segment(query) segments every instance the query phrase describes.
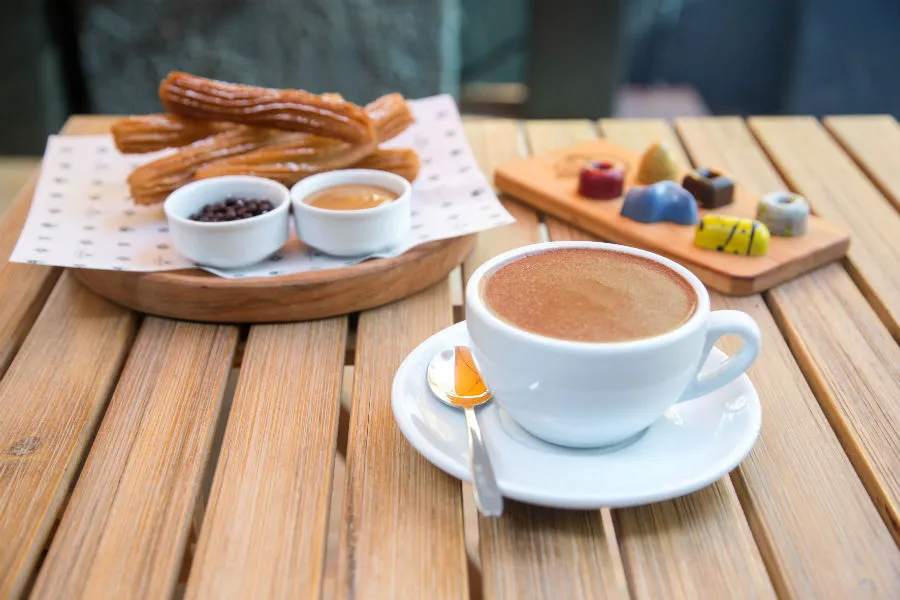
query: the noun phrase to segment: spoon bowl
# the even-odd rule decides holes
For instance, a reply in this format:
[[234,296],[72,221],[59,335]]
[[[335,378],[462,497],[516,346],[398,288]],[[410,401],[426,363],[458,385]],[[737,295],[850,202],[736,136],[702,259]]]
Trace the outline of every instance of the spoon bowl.
[[449,406],[465,411],[469,444],[471,472],[475,501],[480,513],[487,517],[501,516],[503,509],[503,501],[477,420],[475,407],[490,402],[492,395],[483,382],[468,348],[463,345],[441,351],[433,357],[429,363],[426,374],[428,385],[435,397]]

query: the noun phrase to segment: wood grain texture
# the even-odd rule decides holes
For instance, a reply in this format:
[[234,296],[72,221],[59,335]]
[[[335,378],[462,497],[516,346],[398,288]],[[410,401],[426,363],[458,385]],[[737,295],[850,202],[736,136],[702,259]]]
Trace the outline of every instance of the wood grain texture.
[[0,157],[0,217],[7,211],[17,197],[22,188],[26,186],[28,182],[40,165],[40,159],[36,157],[12,157]]
[[32,598],[168,598],[173,592],[181,566],[193,514],[237,340],[238,328],[182,323],[148,317],[142,327],[37,580]]
[[[346,268],[261,278],[225,279],[196,269],[151,273],[72,269],[73,276],[96,293],[121,305],[143,313],[172,318],[215,323],[261,323],[306,320],[341,315],[386,304],[425,289],[446,277],[471,250],[475,242],[473,235],[422,244],[398,257],[367,261]],[[66,134],[105,133],[117,118],[109,116],[80,116],[71,117],[64,130]],[[0,336],[3,332],[3,313],[0,311]],[[0,345],[0,367],[2,367],[3,351]],[[27,195],[29,204],[33,189]]]
[[656,142],[665,143],[671,151],[676,162],[684,168],[689,168],[691,163],[673,130],[663,121],[659,119],[600,119],[598,123],[598,130],[602,136],[635,152],[642,153],[652,144]]
[[681,598],[688,600],[706,599],[771,598],[776,597],[729,479],[725,479],[678,500],[613,511],[613,516],[632,596],[636,599]]
[[[481,169],[492,180],[491,174],[499,164],[527,155],[527,150],[519,122],[505,119],[468,119],[464,122],[466,135]],[[465,284],[475,269],[488,259],[508,250],[541,241],[538,226],[539,219],[534,210],[506,197],[501,197],[501,202],[515,218],[516,223],[482,232],[478,234],[474,250],[463,263],[463,283]]]
[[54,286],[62,270],[57,268],[8,262],[6,259],[14,248],[26,219],[37,180],[36,172],[17,197],[13,205],[0,222],[0,257],[3,261],[0,265],[0,287],[3,291],[4,300],[0,305],[0,377],[4,373],[21,345]]
[[900,211],[900,125],[891,115],[861,115],[857,116],[832,116],[822,119],[825,125],[844,148],[856,161],[886,197],[890,199],[896,208]]
[[839,438],[896,541],[900,545],[900,402],[900,349],[872,311],[866,309],[863,296],[841,268],[835,265],[821,270],[816,277],[801,278],[772,292],[772,307],[789,343]]
[[395,371],[408,353],[429,336],[453,323],[448,283],[444,282],[405,300],[360,314],[358,330],[340,543],[336,597],[355,599],[392,598],[468,599],[468,586],[460,482],[434,467],[407,442],[394,421],[391,405],[391,385]]
[[[847,233],[835,225],[811,216],[807,234],[801,237],[772,237],[766,255],[753,258],[699,248],[694,245],[695,228],[672,223],[640,223],[621,215],[623,199],[599,201],[585,199],[577,193],[578,174],[583,164],[592,160],[607,160],[625,166],[625,190],[635,187],[641,153],[607,140],[596,139],[546,151],[500,165],[495,172],[495,183],[501,190],[533,207],[610,241],[645,249],[667,256],[688,268],[709,286],[726,293],[744,295],[761,291],[804,272],[845,256],[849,240]],[[755,218],[759,197],[735,185],[733,201],[729,205],[713,210],[700,209],[701,218],[709,214],[720,214],[747,219]],[[689,173],[686,166],[675,180],[680,181]]]
[[[612,511],[632,596],[638,598],[703,598],[774,597],[773,588],[730,479],[726,477],[705,489],[675,500],[637,508]],[[672,128],[660,120],[638,120],[630,127],[630,121],[614,121],[611,127],[605,119],[600,125],[600,132],[616,143],[628,147],[645,147],[655,141],[664,141],[672,148],[682,166],[688,165],[687,158]],[[572,236],[570,231],[556,228],[550,230],[551,239],[589,239],[583,233]],[[715,547],[714,557],[707,551]]]
[[135,319],[131,313],[112,305],[82,288],[68,276],[62,276],[0,384],[0,541],[0,597],[18,597],[29,580],[52,527],[57,518],[116,380],[134,335]]
[[[762,298],[732,298],[713,294],[713,309],[739,309],[753,316],[763,332],[763,352],[749,372],[763,402],[764,418],[761,436],[752,453],[731,476],[780,598],[870,598],[900,596],[900,555],[828,423]],[[760,194],[784,185],[740,118],[680,118],[675,124],[686,149],[697,165],[729,170],[746,188]],[[842,307],[832,317],[842,321],[847,309],[871,312],[864,303],[855,309],[851,306]],[[736,352],[738,344],[731,338],[719,344],[728,353]],[[822,273],[815,272],[800,279],[819,279]],[[847,275],[837,275],[849,283]],[[807,301],[797,296],[798,304]]]
[[72,271],[74,276],[93,291],[117,303],[140,312],[173,318],[214,323],[260,323],[308,320],[346,314],[382,305],[416,293],[444,279],[468,255],[475,243],[475,236],[470,235],[423,244],[397,257],[365,261],[345,268],[298,273],[273,277],[226,279],[198,270],[147,273],[78,269]]
[[[9,210],[0,221],[0,259],[4,259],[0,266],[0,290],[4,290],[4,300],[0,305],[0,376],[2,376],[35,320],[62,271],[58,268],[12,263],[5,260],[12,252],[27,217],[38,176],[35,159],[21,162],[10,173],[0,169],[3,187],[23,180],[21,170],[30,165],[31,173],[22,189],[12,193],[15,197]],[[88,125],[78,119],[69,119],[62,131],[67,134],[84,134],[92,131]]]
[[485,599],[564,598],[568,600],[628,598],[627,586],[608,511],[568,511],[527,505],[506,500],[503,517],[490,519],[479,517],[483,587]]
[[885,267],[900,265],[900,215],[816,120],[810,117],[757,117],[748,120],[751,128],[791,188],[807,197],[815,211],[824,217],[847,228],[853,237],[848,255],[850,272],[865,295],[896,338],[900,341],[900,269]]
[[251,329],[206,513],[187,588],[186,598],[299,598],[319,598],[322,586],[329,504],[333,469],[347,321],[344,317],[303,323],[255,326]]
[[[577,599],[598,598],[628,598],[627,585],[608,511],[567,511],[542,508],[507,500],[503,517],[495,519],[478,518],[484,598],[489,599],[549,598],[553,597]],[[549,122],[527,122],[526,129],[532,151],[542,151],[553,144],[562,143],[570,135],[597,136],[588,120],[561,123]],[[494,166],[489,156],[483,159],[483,165],[490,170]]]
[[[534,120],[526,122],[526,137],[530,149],[534,152],[544,152],[566,147],[575,144],[593,140],[597,138],[597,128],[594,122],[587,120]],[[546,215],[544,220],[547,227],[549,239],[570,239],[566,236],[586,235],[584,231],[566,222],[551,215]]]

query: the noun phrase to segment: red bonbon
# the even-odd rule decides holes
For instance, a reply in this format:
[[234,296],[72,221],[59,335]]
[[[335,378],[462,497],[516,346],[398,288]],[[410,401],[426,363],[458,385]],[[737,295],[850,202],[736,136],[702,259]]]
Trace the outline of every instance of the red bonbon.
[[589,163],[582,168],[579,175],[578,194],[584,197],[593,199],[610,200],[620,197],[623,193],[624,169],[621,165],[608,161],[602,160]]

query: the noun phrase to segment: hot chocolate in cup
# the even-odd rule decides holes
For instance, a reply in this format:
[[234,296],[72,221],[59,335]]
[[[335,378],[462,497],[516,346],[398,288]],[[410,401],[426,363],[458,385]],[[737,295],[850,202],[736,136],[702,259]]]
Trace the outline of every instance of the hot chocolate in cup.
[[[759,352],[761,339],[758,327],[751,317],[740,311],[710,311],[709,295],[701,282],[685,268],[661,256],[635,248],[595,242],[552,242],[515,249],[485,262],[471,277],[466,287],[467,321],[474,360],[498,404],[523,428],[544,441],[571,447],[600,447],[624,442],[644,431],[672,405],[700,397],[731,382],[749,368]],[[697,376],[717,338],[733,334],[744,339],[740,352],[708,373]]]

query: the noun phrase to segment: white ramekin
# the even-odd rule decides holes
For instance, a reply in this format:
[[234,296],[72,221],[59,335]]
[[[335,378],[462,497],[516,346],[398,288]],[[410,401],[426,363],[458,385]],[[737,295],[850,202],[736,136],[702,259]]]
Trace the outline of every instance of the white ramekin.
[[[225,269],[242,267],[259,262],[280,249],[287,242],[289,231],[290,192],[285,186],[273,180],[250,176],[224,176],[195,181],[176,190],[165,200],[164,207],[174,247],[180,254],[199,264]],[[273,210],[264,214],[240,220],[224,222],[203,222],[193,221],[188,218],[208,204],[223,201],[230,197],[269,200],[273,205]]]
[[[364,256],[393,246],[402,241],[410,229],[411,215],[411,186],[407,180],[397,175],[383,171],[362,169],[351,169],[321,173],[302,180],[293,186],[290,192],[293,206],[293,216],[298,236],[304,243],[325,253],[338,256]],[[327,188],[344,184],[365,184],[385,188],[398,194],[398,199],[373,208],[358,210],[333,210],[314,207],[304,201],[311,194]]]

